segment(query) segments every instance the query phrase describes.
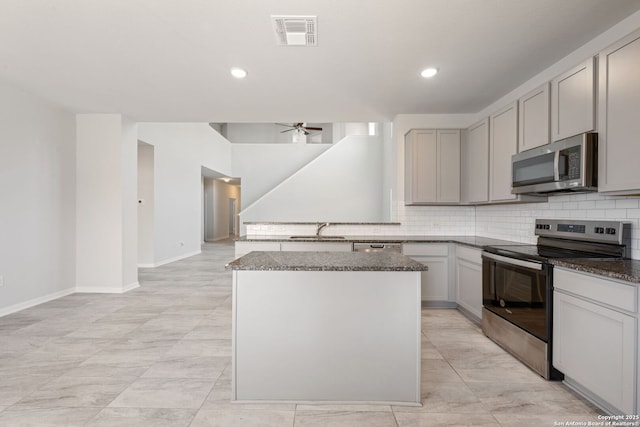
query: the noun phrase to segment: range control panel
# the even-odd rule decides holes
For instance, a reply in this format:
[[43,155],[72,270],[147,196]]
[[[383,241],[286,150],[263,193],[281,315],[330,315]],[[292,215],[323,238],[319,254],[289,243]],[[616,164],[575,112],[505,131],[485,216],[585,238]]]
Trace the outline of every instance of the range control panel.
[[627,244],[624,240],[629,233],[631,225],[629,224],[617,221],[595,220],[561,220],[537,219],[535,223],[535,235],[548,237],[565,238],[569,239],[618,244]]

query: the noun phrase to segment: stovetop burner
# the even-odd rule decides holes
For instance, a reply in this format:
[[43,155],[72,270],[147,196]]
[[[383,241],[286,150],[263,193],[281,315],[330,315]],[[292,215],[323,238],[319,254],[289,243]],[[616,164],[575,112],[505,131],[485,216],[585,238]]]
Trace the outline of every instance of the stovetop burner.
[[547,262],[551,259],[583,258],[623,258],[630,233],[628,224],[612,221],[547,220],[537,219],[535,226],[535,233],[538,237],[538,245],[519,244],[490,246],[483,249],[487,252],[512,258]]
[[551,259],[589,258],[619,258],[621,256],[602,253],[563,249],[561,248],[537,245],[500,245],[486,247],[484,251],[512,258],[527,260],[534,260],[547,262]]

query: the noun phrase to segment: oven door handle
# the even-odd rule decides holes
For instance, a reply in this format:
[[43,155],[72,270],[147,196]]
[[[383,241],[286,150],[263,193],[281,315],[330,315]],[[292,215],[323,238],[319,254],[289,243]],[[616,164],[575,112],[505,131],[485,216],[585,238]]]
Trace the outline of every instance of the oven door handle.
[[543,270],[543,266],[542,263],[535,262],[522,260],[498,255],[491,253],[483,252],[482,256],[489,259],[507,264],[509,264],[531,269],[536,270]]

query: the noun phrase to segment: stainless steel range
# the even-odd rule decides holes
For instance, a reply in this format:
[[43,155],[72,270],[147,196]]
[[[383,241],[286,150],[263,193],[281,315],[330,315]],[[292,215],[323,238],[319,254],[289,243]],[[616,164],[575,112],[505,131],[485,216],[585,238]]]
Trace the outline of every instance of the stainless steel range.
[[537,219],[535,225],[535,233],[538,237],[537,245],[513,245],[485,247],[483,254],[483,300],[482,329],[485,334],[546,379],[562,379],[563,375],[551,365],[552,357],[553,269],[552,260],[563,258],[623,258],[630,238],[630,225],[613,221],[593,221],[549,220]]

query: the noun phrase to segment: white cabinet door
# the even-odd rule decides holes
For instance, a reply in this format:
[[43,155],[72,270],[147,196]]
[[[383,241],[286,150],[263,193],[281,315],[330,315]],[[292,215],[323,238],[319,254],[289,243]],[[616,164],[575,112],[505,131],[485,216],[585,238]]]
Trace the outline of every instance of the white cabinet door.
[[491,201],[507,201],[517,199],[516,195],[511,193],[512,183],[512,155],[516,153],[518,141],[518,108],[517,103],[513,103],[490,117],[490,182],[489,193]]
[[348,242],[282,242],[280,245],[282,251],[290,251],[313,252],[352,252],[352,243]]
[[636,375],[635,363],[636,351],[635,347],[637,328],[635,318],[576,297],[555,290],[553,313],[553,365],[564,373],[567,381],[576,383],[610,406],[609,410],[623,414],[636,414],[634,391]]
[[255,251],[280,251],[280,242],[265,242],[243,241],[235,241],[235,257],[238,258],[250,252]]
[[552,140],[555,141],[581,133],[595,130],[595,83],[594,66],[595,58],[591,58],[583,63],[552,80],[551,85]]
[[627,193],[634,194],[640,192],[640,169],[637,164],[640,157],[640,141],[637,136],[640,119],[640,79],[638,75],[640,68],[640,32],[636,32],[600,53],[599,66],[599,130],[598,135],[599,157],[598,185],[600,191],[614,191],[622,194]]
[[449,280],[449,245],[445,244],[403,244],[403,254],[423,264],[428,266],[428,271],[422,272],[421,282],[422,296],[422,301],[439,302],[445,302],[450,301],[449,292],[450,285]]
[[414,129],[405,134],[405,203],[409,205],[414,204],[447,203],[458,203],[460,199],[460,130],[442,130]]
[[550,143],[550,108],[549,83],[546,83],[519,99],[519,152],[520,152]]
[[473,315],[479,320],[482,316],[482,271],[481,250],[458,246],[456,249],[456,300],[457,304]]
[[437,181],[438,192],[437,197],[437,202],[445,202],[458,203],[460,200],[460,130],[437,130],[437,137],[438,160],[437,167],[438,172]]
[[462,142],[461,153],[461,197],[463,202],[472,203],[481,203],[489,201],[489,119],[487,118],[467,129],[466,136]]

